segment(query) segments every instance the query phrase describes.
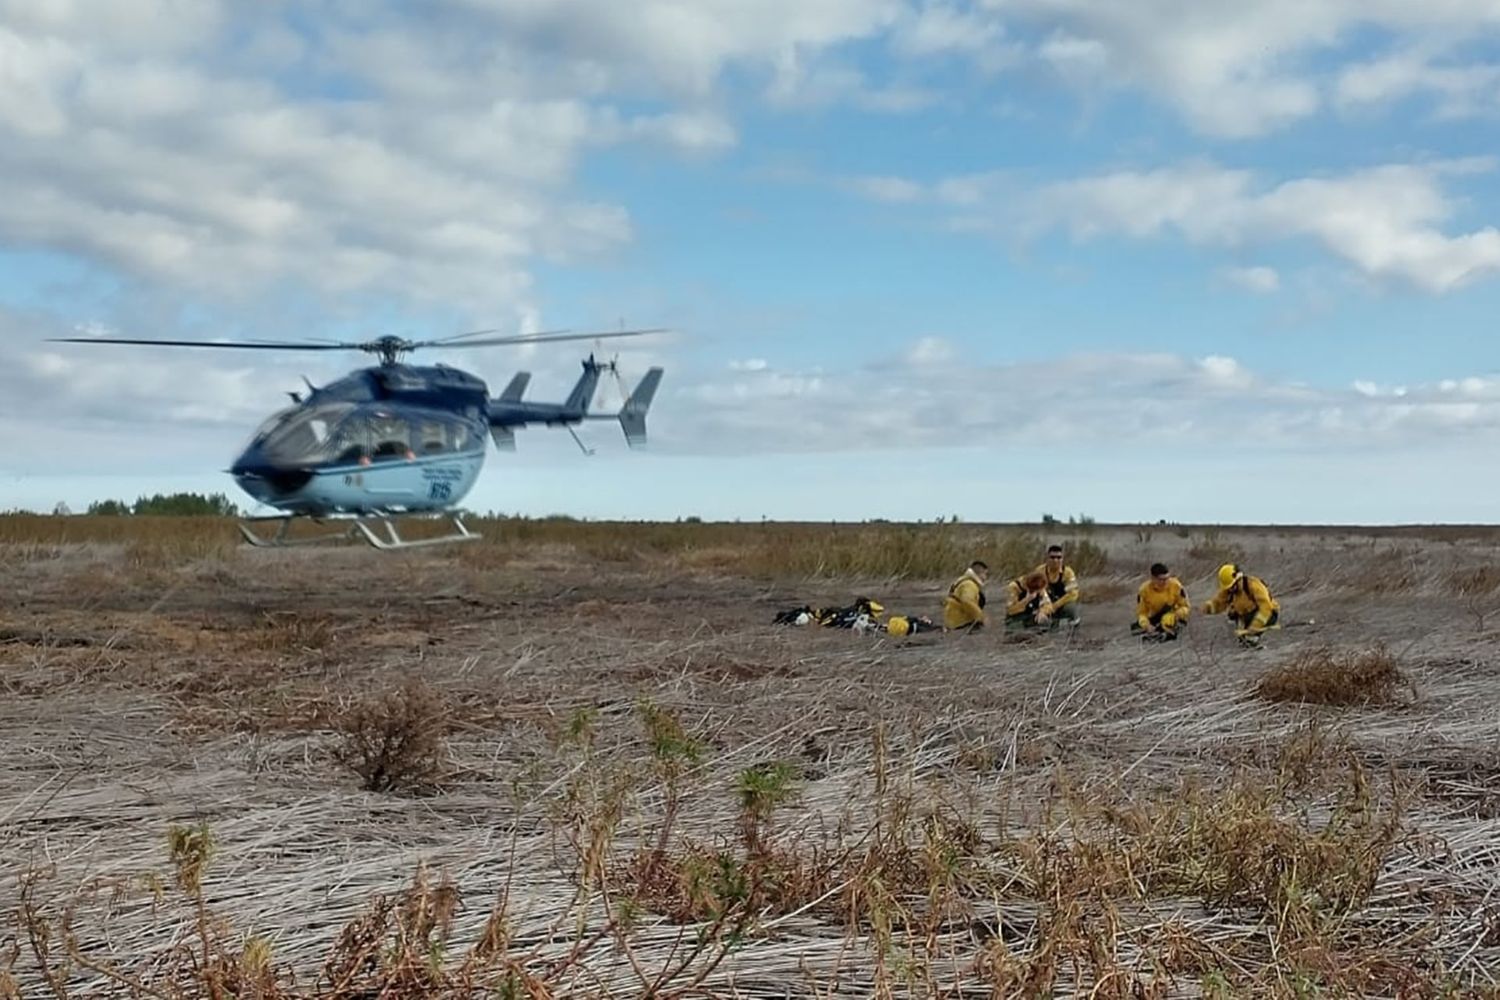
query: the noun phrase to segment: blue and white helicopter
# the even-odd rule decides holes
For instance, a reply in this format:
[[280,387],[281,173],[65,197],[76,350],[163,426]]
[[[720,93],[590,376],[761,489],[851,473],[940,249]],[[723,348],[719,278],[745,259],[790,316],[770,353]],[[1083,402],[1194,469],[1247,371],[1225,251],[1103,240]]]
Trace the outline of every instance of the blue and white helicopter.
[[[619,378],[616,362],[584,361],[582,375],[565,401],[557,403],[523,401],[530,373],[518,372],[498,398],[490,398],[485,381],[467,372],[441,364],[419,367],[400,363],[403,355],[422,348],[473,347],[626,337],[664,331],[639,330],[484,337],[488,329],[442,339],[416,342],[393,336],[348,343],[186,341],[91,337],[57,338],[60,342],[297,351],[359,350],[379,356],[380,365],[358,370],[306,393],[289,392],[294,404],[266,419],[228,470],[245,493],[280,513],[245,518],[238,527],[251,545],[277,547],[357,537],[384,551],[480,538],[465,526],[457,506],[474,485],[486,457],[486,431],[499,449],[515,450],[515,429],[532,424],[566,428],[588,455],[572,426],[587,420],[618,420],[631,448],[646,441],[645,419],[664,370],[652,366],[616,414],[590,414],[590,404],[601,375],[607,371]],[[395,519],[411,516],[447,516],[454,530],[433,538],[402,539]],[[289,532],[295,519],[348,522],[347,530],[294,539]],[[276,534],[266,537],[251,529],[260,522],[279,522]]]

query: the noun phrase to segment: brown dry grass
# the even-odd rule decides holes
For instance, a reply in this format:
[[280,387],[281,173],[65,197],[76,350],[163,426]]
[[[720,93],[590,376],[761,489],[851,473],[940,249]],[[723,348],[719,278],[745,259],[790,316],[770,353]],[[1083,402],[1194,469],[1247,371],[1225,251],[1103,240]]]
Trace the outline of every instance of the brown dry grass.
[[376,792],[429,788],[441,778],[448,718],[447,709],[440,694],[419,681],[409,680],[400,686],[354,705],[337,721],[342,738],[336,752],[337,759],[360,777],[363,788]]
[[[204,997],[741,996],[1494,997],[1500,928],[1488,902],[1500,895],[1492,816],[1494,653],[1455,596],[1481,587],[1494,544],[1332,532],[1221,531],[1215,538],[1278,582],[1286,618],[1317,614],[1319,628],[1272,633],[1261,652],[1240,650],[1220,621],[1203,621],[1169,648],[1129,641],[1133,573],[1159,557],[1191,576],[1202,537],[1099,527],[1064,544],[1088,559],[1083,630],[1014,647],[989,634],[910,641],[766,625],[775,608],[869,593],[895,608],[934,611],[956,557],[1032,566],[1049,538],[1023,526],[615,525],[496,521],[482,543],[412,554],[215,551],[154,534],[82,541],[56,537],[0,543],[0,564],[28,587],[0,629],[0,859],[12,902],[0,903],[0,997]],[[1291,700],[1244,699],[1248,668],[1275,655]],[[1419,701],[1369,700],[1378,652]],[[1416,569],[1396,590],[1360,594],[1361,580],[1396,563]],[[1401,712],[1325,712],[1350,697]]]
[[1344,706],[1386,706],[1398,704],[1400,692],[1410,685],[1394,657],[1384,646],[1361,650],[1343,650],[1324,645],[1301,650],[1285,661],[1263,674],[1255,686],[1255,694],[1265,701]]

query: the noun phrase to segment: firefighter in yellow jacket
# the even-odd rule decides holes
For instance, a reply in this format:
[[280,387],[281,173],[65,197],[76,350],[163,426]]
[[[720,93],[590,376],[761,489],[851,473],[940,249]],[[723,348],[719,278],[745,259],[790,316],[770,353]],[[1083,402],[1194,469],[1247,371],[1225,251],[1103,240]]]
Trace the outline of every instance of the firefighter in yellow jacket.
[[1191,606],[1186,590],[1178,578],[1171,575],[1167,566],[1159,561],[1150,567],[1150,578],[1140,586],[1137,596],[1137,619],[1131,626],[1132,633],[1148,638],[1167,641],[1176,639],[1180,630],[1186,626]]
[[1040,572],[1035,571],[1010,581],[1007,585],[1005,626],[1008,631],[1048,627],[1051,619],[1053,608],[1048,594],[1046,576]]
[[1227,611],[1229,619],[1236,626],[1236,635],[1247,645],[1256,645],[1264,631],[1278,624],[1280,607],[1261,578],[1244,573],[1237,565],[1226,563],[1219,568],[1217,575],[1219,589],[1216,596],[1202,606],[1205,614],[1217,614]]
[[1080,623],[1078,599],[1079,591],[1076,575],[1072,567],[1065,564],[1062,545],[1053,544],[1047,549],[1045,561],[1032,572],[1042,574],[1045,581],[1050,607],[1050,624],[1054,629],[1064,621],[1076,625]]
[[976,631],[982,628],[986,620],[984,608],[986,600],[983,588],[988,576],[988,565],[980,560],[974,560],[960,578],[951,585],[944,601],[944,628],[950,630],[963,630]]

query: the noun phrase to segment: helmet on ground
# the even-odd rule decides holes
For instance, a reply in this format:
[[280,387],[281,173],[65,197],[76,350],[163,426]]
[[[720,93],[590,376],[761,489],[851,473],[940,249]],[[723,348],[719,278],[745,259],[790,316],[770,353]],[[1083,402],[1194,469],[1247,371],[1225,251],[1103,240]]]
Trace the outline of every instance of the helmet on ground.
[[890,618],[886,626],[886,631],[890,634],[898,637],[907,635],[911,630],[909,621],[906,617],[897,615]]
[[1175,628],[1178,623],[1176,614],[1172,612],[1165,612],[1160,619],[1160,625],[1164,628],[1170,629]]
[[1220,566],[1218,573],[1218,581],[1221,589],[1226,589],[1230,587],[1240,575],[1238,567],[1233,564],[1227,563]]

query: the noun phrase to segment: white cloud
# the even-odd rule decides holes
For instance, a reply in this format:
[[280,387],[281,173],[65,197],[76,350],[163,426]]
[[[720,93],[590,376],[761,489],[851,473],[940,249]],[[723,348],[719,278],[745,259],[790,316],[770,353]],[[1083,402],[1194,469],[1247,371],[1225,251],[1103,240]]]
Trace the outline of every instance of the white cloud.
[[[1142,171],[1126,170],[1029,187],[1004,173],[976,173],[925,184],[897,177],[866,178],[844,187],[878,201],[934,204],[949,209],[948,225],[955,230],[1009,236],[1038,236],[1059,228],[1081,241],[1117,236],[1143,240],[1174,233],[1193,245],[1236,250],[1307,239],[1373,280],[1409,285],[1431,293],[1447,292],[1500,271],[1500,230],[1491,225],[1449,235],[1444,226],[1457,214],[1457,203],[1444,191],[1443,179],[1492,170],[1492,160],[1471,159],[1430,163],[1385,165],[1332,176],[1301,177],[1269,184],[1250,171],[1225,168],[1211,163],[1193,163]],[[1279,287],[1279,275],[1267,266],[1223,269],[1224,278],[1263,294]]]
[[1437,98],[1437,115],[1448,118],[1500,112],[1500,66],[1494,63],[1440,64],[1431,52],[1412,49],[1345,67],[1339,74],[1335,89],[1335,100],[1340,107],[1347,110],[1390,103],[1416,94],[1428,94]]
[[904,178],[891,176],[869,176],[849,179],[846,186],[852,191],[872,200],[890,203],[900,203],[917,201],[924,196],[925,190],[921,184]]
[[1280,279],[1277,270],[1264,266],[1226,268],[1223,273],[1226,280],[1246,290],[1260,294],[1271,294],[1280,288]]
[[899,56],[909,59],[947,58],[955,54],[962,54],[984,71],[993,73],[1020,64],[1024,56],[1024,46],[1007,38],[1004,24],[998,14],[938,0],[923,0],[900,18],[890,31],[890,47]]
[[950,363],[955,357],[958,350],[952,342],[944,338],[936,336],[925,336],[918,339],[907,354],[907,359],[911,364],[926,365]]
[[[0,244],[62,251],[189,294],[246,301],[288,282],[331,297],[366,291],[483,314],[526,311],[534,264],[611,253],[634,238],[626,208],[577,196],[572,185],[579,160],[599,147],[629,143],[693,154],[713,154],[737,143],[737,131],[717,106],[716,83],[730,67],[745,67],[774,80],[790,59],[802,76],[782,83],[795,98],[798,79],[815,88],[825,50],[882,31],[899,13],[898,0],[836,0],[812,5],[786,0],[750,5],[719,0],[652,0],[627,7],[602,0],[449,0],[414,11],[393,3],[322,6],[315,17],[293,22],[281,5],[231,5],[218,0],[0,0],[0,188]],[[857,79],[845,89],[874,104],[917,100],[921,95]]]
[[1212,355],[1201,359],[1197,362],[1210,384],[1224,387],[1239,388],[1248,388],[1253,384],[1254,380],[1250,373],[1235,359],[1227,356]]
[[[696,381],[686,375],[662,401],[654,448],[663,453],[703,453],[732,446],[736,453],[900,451],[954,446],[1007,447],[1014,443],[1081,450],[1146,448],[1164,434],[1179,448],[1212,448],[1254,426],[1256,447],[1337,455],[1356,450],[1454,442],[1459,434],[1500,445],[1500,379],[1468,376],[1473,392],[1458,394],[1459,380],[1383,390],[1362,381],[1349,388],[1314,388],[1264,377],[1231,356],[1215,355],[1194,359],[1171,354],[1093,353],[1016,364],[975,364],[960,345],[923,337],[895,359],[820,371],[783,371],[774,367]],[[796,428],[819,428],[816,434],[797,433]]]
[[[1158,0],[981,0],[982,7],[1036,33],[1035,56],[1066,80],[1097,94],[1122,87],[1134,87],[1177,109],[1199,132],[1236,139],[1259,135],[1309,117],[1324,107],[1328,76],[1349,59],[1350,44],[1361,32],[1425,40],[1434,48],[1452,47],[1454,40],[1493,36],[1500,23],[1500,9],[1490,0],[1447,0],[1417,5],[1398,0],[1260,0],[1253,2]],[[1359,72],[1336,88],[1343,99],[1412,86],[1396,80],[1401,74],[1389,66],[1384,70]],[[1450,78],[1428,76],[1422,87],[1439,91],[1476,86],[1470,67],[1455,65]]]

